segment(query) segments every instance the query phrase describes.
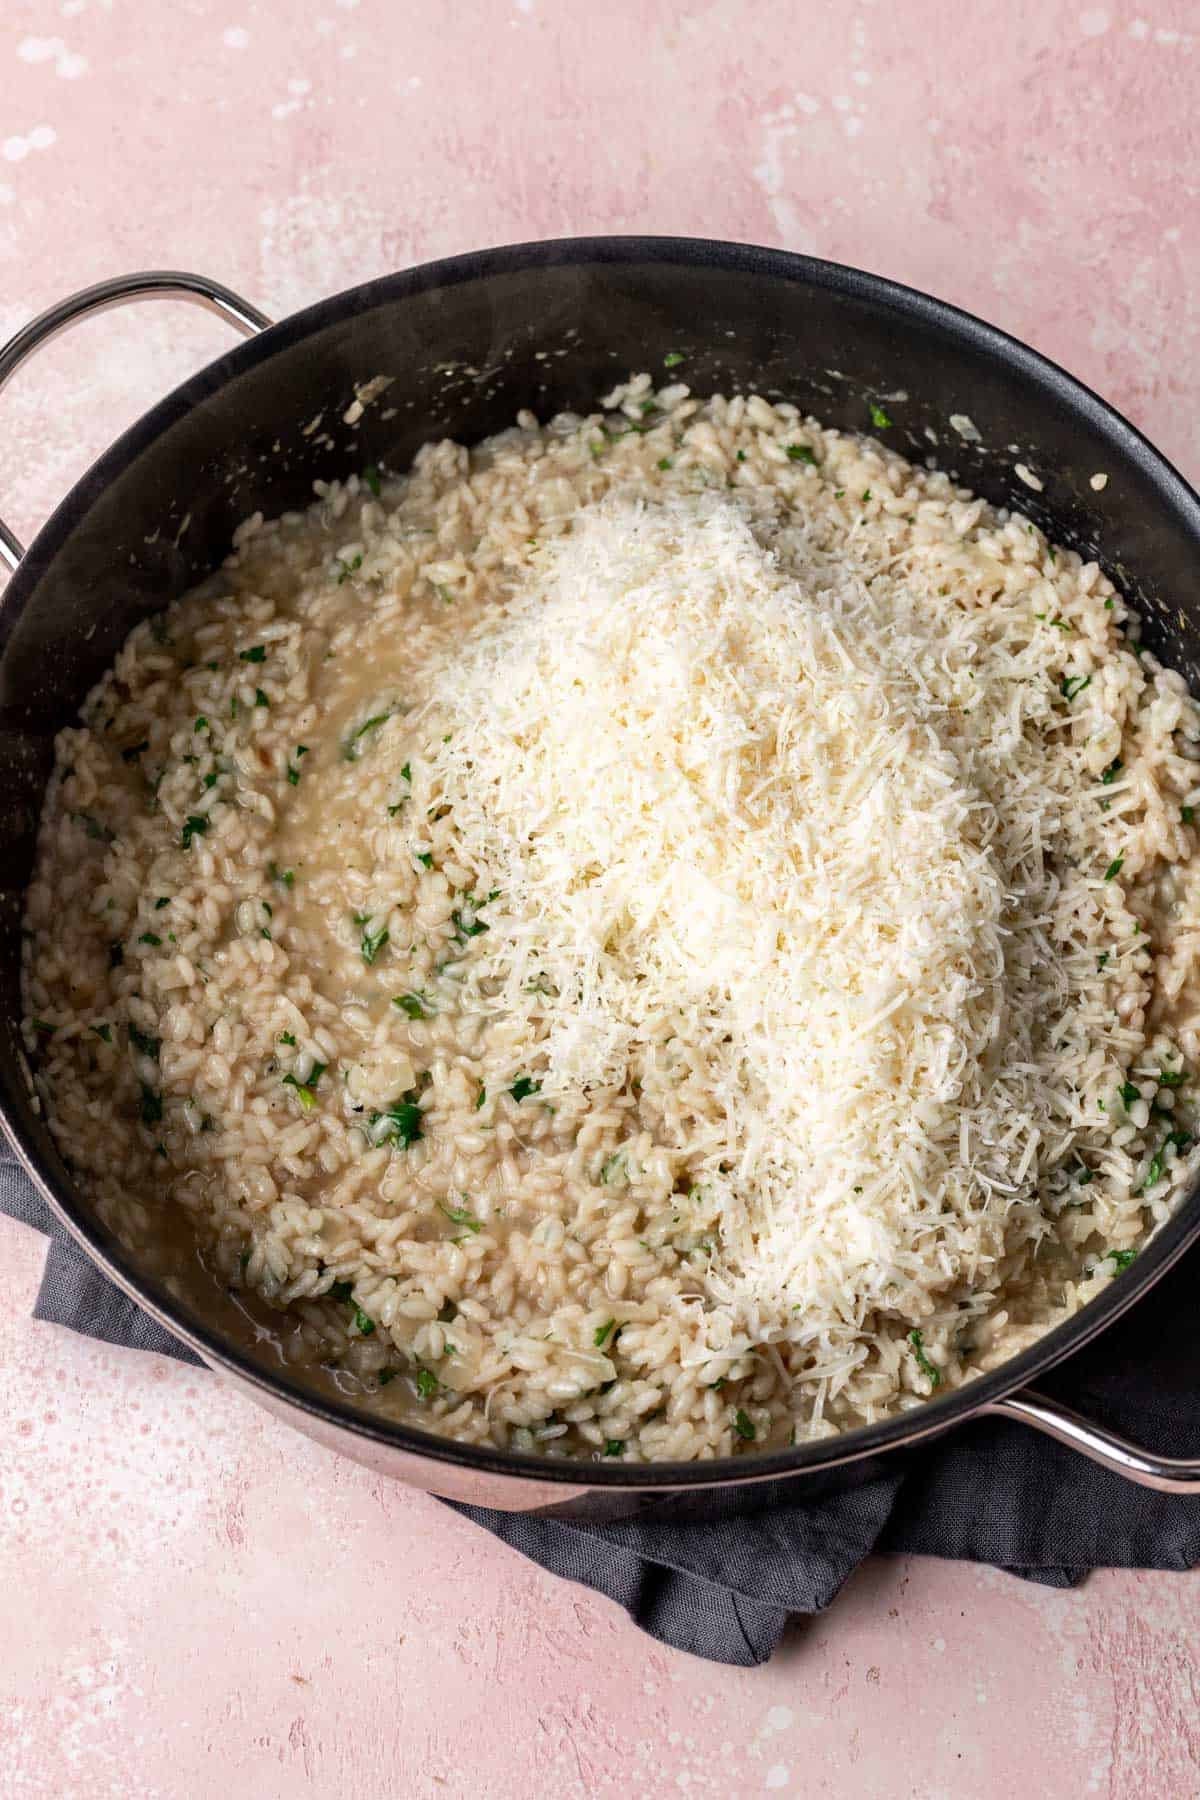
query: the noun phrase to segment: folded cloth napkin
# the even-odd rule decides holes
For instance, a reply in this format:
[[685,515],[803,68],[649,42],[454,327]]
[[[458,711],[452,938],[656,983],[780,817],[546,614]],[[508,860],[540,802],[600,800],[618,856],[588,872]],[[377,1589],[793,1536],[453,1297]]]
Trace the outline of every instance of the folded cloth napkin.
[[[690,1516],[686,1503],[667,1501],[651,1515],[596,1525],[460,1506],[455,1508],[552,1573],[587,1585],[620,1603],[640,1627],[664,1643],[719,1662],[749,1666],[769,1659],[791,1615],[810,1615],[828,1606],[849,1574],[872,1551],[925,1554],[983,1562],[1052,1586],[1072,1586],[1095,1566],[1188,1569],[1200,1562],[1200,1498],[1165,1496],[1134,1487],[1039,1435],[1001,1420],[982,1420],[959,1428],[869,1481],[834,1496],[814,1497],[803,1482],[762,1484],[736,1497],[717,1498],[704,1518]],[[1200,1336],[1194,1324],[1200,1250],[1191,1252],[1155,1289],[1153,1303],[1137,1307],[1041,1384],[1063,1400],[1162,1453],[1200,1456]],[[66,1236],[0,1140],[0,1210],[45,1233],[52,1242],[34,1315],[103,1340],[193,1361],[192,1355],[109,1283]]]

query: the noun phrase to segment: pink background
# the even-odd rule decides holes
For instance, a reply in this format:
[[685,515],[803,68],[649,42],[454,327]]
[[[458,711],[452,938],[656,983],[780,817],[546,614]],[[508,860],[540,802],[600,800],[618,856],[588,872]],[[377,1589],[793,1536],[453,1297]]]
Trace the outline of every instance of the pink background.
[[[4,0],[0,23],[0,336],[70,288],[141,265],[193,267],[224,279],[275,315],[384,270],[485,243],[590,231],[704,233],[805,249],[888,273],[973,308],[1037,345],[1114,399],[1195,479],[1200,473],[1200,13],[1182,0],[1132,9],[1051,2],[693,0],[416,4],[414,0],[173,0]],[[1200,1795],[1200,1577],[1100,1574],[1080,1592],[1049,1593],[987,1570],[896,1559],[868,1564],[826,1618],[796,1629],[768,1669],[732,1673],[653,1646],[609,1603],[549,1578],[432,1502],[331,1459],[194,1371],[98,1346],[29,1320],[44,1249],[28,1230],[0,1223],[0,1795],[483,1795],[489,1800],[605,1794],[929,1796]],[[95,322],[45,355],[0,401],[0,512],[26,537],[97,451],[169,386],[230,341],[217,322],[162,306]]]

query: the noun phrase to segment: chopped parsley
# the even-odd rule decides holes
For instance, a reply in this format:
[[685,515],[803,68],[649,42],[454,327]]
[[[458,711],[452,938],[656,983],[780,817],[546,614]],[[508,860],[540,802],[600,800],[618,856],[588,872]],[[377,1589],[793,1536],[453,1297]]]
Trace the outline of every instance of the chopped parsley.
[[264,691],[260,688],[256,688],[255,693],[255,706],[259,708],[267,708],[270,704],[268,697]]
[[437,1378],[432,1372],[424,1368],[419,1368],[415,1380],[418,1397],[424,1401],[432,1398],[436,1395],[439,1385]]
[[387,1367],[379,1371],[377,1379],[380,1387],[387,1386],[391,1381],[395,1379],[398,1372],[395,1368]]
[[195,720],[193,729],[195,733],[211,730],[210,723],[207,717],[203,715],[199,715]]
[[381,726],[394,716],[389,710],[383,714],[370,717],[352,733],[343,746],[343,758],[347,761],[357,761],[361,753],[361,740],[365,735]]
[[[360,940],[360,950],[363,960],[368,966],[373,965],[380,951],[386,946],[390,939],[389,929],[385,926],[373,933],[369,930],[364,930]],[[364,925],[368,923],[370,915],[355,915],[355,922]]]
[[195,837],[205,835],[210,827],[210,821],[207,816],[199,815],[189,815],[186,819],[181,832],[181,844],[183,849],[189,849]]
[[205,790],[209,790],[216,785],[219,778],[217,771],[211,771],[204,776],[202,780],[202,785]]
[[1120,1089],[1120,1097],[1125,1107],[1129,1107],[1142,1098],[1140,1092],[1135,1084],[1127,1080]]
[[485,1086],[481,1083],[476,1097],[474,1110],[480,1110],[486,1102],[487,1095]]
[[527,1098],[540,1092],[542,1083],[524,1075],[517,1078],[508,1091],[517,1102],[521,1102]]
[[287,889],[291,889],[294,884],[295,878],[294,870],[281,870],[275,862],[271,861],[267,866],[267,873],[271,879]]
[[239,660],[253,664],[260,664],[265,661],[267,652],[265,646],[260,644],[239,653]]
[[941,1373],[925,1354],[923,1346],[923,1333],[915,1328],[908,1335],[908,1341],[912,1349],[919,1368],[929,1381],[931,1389],[936,1389],[941,1383]]
[[[488,902],[486,900],[476,901],[471,894],[466,894],[464,908],[452,911],[451,918],[460,941],[465,941],[488,931],[490,926],[478,916],[478,909]],[[489,895],[486,899],[491,899],[494,895]]]
[[603,1454],[605,1458],[617,1458],[623,1456],[625,1449],[625,1441],[617,1439],[606,1439]]
[[1060,683],[1060,691],[1069,704],[1091,684],[1091,675],[1081,676],[1065,676]]
[[56,1032],[57,1027],[41,1019],[35,1018],[31,1021],[34,1030],[41,1035],[52,1036]]
[[737,1435],[742,1441],[749,1442],[755,1441],[757,1435],[756,1426],[744,1409],[738,1408],[734,1417],[734,1429]]
[[1105,967],[1110,959],[1110,952],[1104,951],[1098,954],[1097,963],[1098,970],[1102,970]]
[[362,479],[373,495],[378,498],[381,492],[381,480],[378,468],[374,464],[370,464],[364,469]]
[[286,777],[290,785],[296,786],[299,782],[301,772],[298,765],[301,758],[308,753],[308,746],[298,745],[295,751],[295,762],[287,764]]
[[1104,785],[1110,785],[1123,768],[1123,762],[1119,759],[1115,759],[1102,773],[1101,780]]
[[1185,805],[1180,807],[1180,814],[1181,822],[1189,825],[1193,823],[1195,819],[1195,810],[1194,806]]
[[410,1094],[381,1112],[374,1112],[369,1115],[370,1137],[372,1144],[393,1143],[404,1149],[422,1137],[423,1128],[422,1114],[415,1098],[416,1090],[410,1090]]
[[785,447],[787,456],[791,460],[807,464],[814,467],[819,466],[814,452],[808,445],[800,445],[790,444]]
[[278,1033],[277,1041],[289,1047],[295,1047],[297,1041],[295,1035],[289,1032]]
[[154,907],[154,910],[161,910],[169,906],[170,902],[169,898],[164,896],[156,899]]
[[431,852],[416,852],[415,855],[417,861],[427,870],[433,865],[433,856]]
[[1173,1089],[1181,1086],[1187,1078],[1187,1070],[1182,1068],[1176,1071],[1161,1069],[1157,1077],[1159,1086]]
[[597,1329],[594,1334],[594,1345],[598,1348],[602,1348],[615,1328],[615,1320],[610,1318],[607,1322]]
[[152,932],[148,931],[139,936],[138,942],[154,947],[161,947],[163,941],[161,937]]
[[685,360],[684,354],[674,350],[667,353],[663,359],[663,366],[668,369],[676,367],[682,364]]
[[1132,1262],[1136,1259],[1137,1253],[1136,1249],[1112,1250],[1107,1255],[1106,1260],[1111,1260],[1118,1273],[1129,1267]]
[[884,430],[892,427],[894,422],[883,406],[874,402],[870,406],[870,415],[872,424],[876,429]]
[[353,1287],[351,1282],[347,1280],[334,1282],[328,1291],[328,1297],[337,1302],[348,1302],[352,1299]]
[[141,1098],[140,1115],[142,1123],[149,1126],[160,1122],[163,1115],[163,1107],[161,1094],[151,1086],[144,1083],[141,1086]]
[[428,1018],[427,1002],[422,993],[416,991],[393,997],[392,1004],[405,1013],[409,1018],[419,1020]]
[[354,1323],[361,1337],[367,1337],[373,1334],[375,1330],[375,1323],[359,1306],[355,1305],[354,1312]]
[[311,1110],[315,1104],[315,1089],[328,1065],[318,1062],[314,1062],[312,1069],[305,1082],[301,1082],[292,1072],[283,1076],[282,1085],[293,1087],[304,1110]]
[[106,1043],[112,1044],[112,1034],[110,1026],[106,1023],[102,1023],[91,1027],[92,1032],[99,1037]]
[[669,471],[673,466],[673,462],[670,457],[664,456],[658,460],[657,466],[660,471]]
[[161,1039],[143,1032],[131,1023],[128,1028],[130,1041],[139,1052],[152,1059],[157,1060],[161,1049]]
[[464,1208],[451,1208],[439,1202],[439,1208],[452,1223],[463,1227],[475,1235],[482,1230],[482,1222]]
[[1104,880],[1109,881],[1115,879],[1119,874],[1123,866],[1124,858],[1122,855],[1115,858],[1108,866],[1104,875]]
[[354,555],[352,560],[347,562],[339,558],[337,564],[339,571],[337,578],[337,585],[343,585],[350,576],[361,568],[363,560],[362,553]]

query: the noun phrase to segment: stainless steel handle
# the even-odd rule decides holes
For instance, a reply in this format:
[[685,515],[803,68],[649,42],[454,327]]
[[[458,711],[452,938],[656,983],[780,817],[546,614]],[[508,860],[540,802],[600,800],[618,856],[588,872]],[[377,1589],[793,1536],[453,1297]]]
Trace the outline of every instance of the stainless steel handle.
[[1095,1424],[1051,1398],[1030,1388],[983,1406],[981,1412],[1030,1426],[1138,1485],[1168,1493],[1200,1495],[1200,1458],[1159,1457],[1121,1436]]
[[[136,301],[165,298],[180,299],[200,306],[226,320],[247,337],[267,328],[273,321],[224,285],[193,273],[174,271],[145,271],[97,283],[57,303],[22,328],[0,350],[0,392],[20,366],[36,351],[84,317]],[[24,546],[0,518],[0,560],[15,572],[24,554]]]

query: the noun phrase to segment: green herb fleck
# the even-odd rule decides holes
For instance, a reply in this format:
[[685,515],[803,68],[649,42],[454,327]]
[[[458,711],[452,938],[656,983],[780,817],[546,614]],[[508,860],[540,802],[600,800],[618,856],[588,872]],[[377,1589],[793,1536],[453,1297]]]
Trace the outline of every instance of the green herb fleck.
[[256,688],[255,693],[255,706],[258,708],[267,708],[270,704],[268,697],[261,688]]
[[873,402],[870,406],[870,413],[871,421],[876,429],[884,430],[892,427],[893,420],[882,405]]
[[381,482],[379,470],[373,463],[364,468],[362,479],[373,495],[378,498],[381,492]]
[[351,1302],[353,1291],[353,1284],[348,1279],[334,1282],[328,1291],[328,1297],[337,1302]]
[[373,1334],[375,1330],[375,1323],[357,1304],[354,1309],[354,1323],[361,1337],[367,1337]]
[[663,366],[668,369],[676,367],[682,364],[685,360],[684,354],[674,350],[667,353],[663,359]]
[[128,1028],[130,1041],[139,1052],[152,1059],[157,1060],[161,1049],[161,1039],[143,1032],[131,1023]]
[[[370,1135],[372,1144],[394,1143],[405,1149],[422,1137],[423,1128],[422,1115],[413,1090],[413,1098],[406,1097],[381,1112],[372,1112],[369,1117]],[[378,1129],[383,1121],[387,1121],[382,1130]]]
[[349,563],[339,558],[337,564],[339,571],[337,579],[337,585],[343,585],[348,578],[362,566],[363,558],[360,552]]
[[479,1233],[482,1229],[482,1222],[464,1208],[451,1208],[439,1202],[439,1208],[452,1223],[464,1227],[473,1234]]
[[664,456],[658,460],[657,466],[660,471],[669,471],[673,466],[673,461],[669,456]]
[[1081,676],[1065,676],[1060,683],[1060,691],[1069,704],[1091,684],[1091,675]]
[[138,942],[154,947],[161,947],[162,942],[162,938],[152,932],[148,931],[139,936]]
[[437,1378],[432,1372],[421,1367],[417,1373],[415,1382],[418,1395],[422,1401],[429,1400],[436,1395],[439,1385]]
[[391,1381],[395,1379],[398,1372],[396,1369],[388,1367],[379,1371],[377,1379],[380,1387],[387,1386]]
[[1193,823],[1195,818],[1195,810],[1194,806],[1185,805],[1180,807],[1180,817],[1182,822],[1189,825]]
[[597,1329],[594,1334],[594,1345],[598,1348],[603,1347],[615,1327],[615,1320],[610,1318],[607,1322]]
[[1104,785],[1110,785],[1123,768],[1123,762],[1119,759],[1115,759],[1103,772],[1101,780]]
[[239,659],[244,662],[254,664],[260,664],[265,661],[267,652],[265,646],[260,644],[239,653]]
[[604,1442],[604,1458],[617,1458],[623,1456],[625,1449],[625,1440],[609,1439]]
[[931,1390],[937,1388],[941,1381],[940,1372],[925,1354],[923,1346],[923,1333],[915,1328],[908,1335],[908,1341],[913,1350],[918,1366],[930,1383]]
[[1127,1080],[1120,1089],[1120,1096],[1123,1104],[1128,1108],[1142,1098],[1140,1092],[1135,1084]]
[[1104,951],[1098,954],[1097,965],[1098,969],[1102,970],[1107,964],[1110,959],[1110,952]]
[[418,992],[411,992],[393,997],[392,1004],[405,1013],[409,1018],[417,1020],[426,1019],[429,1015],[426,1009],[427,1003],[424,996]]
[[91,1026],[92,1031],[106,1043],[112,1044],[112,1034],[110,1026],[106,1023]]
[[540,1092],[542,1083],[524,1075],[517,1078],[508,1091],[517,1102],[521,1102],[527,1098]]
[[364,930],[360,940],[360,949],[363,960],[368,966],[373,965],[379,952],[389,943],[390,934],[386,926],[374,933]]
[[197,815],[189,815],[186,819],[181,834],[181,844],[183,849],[190,849],[194,837],[206,835],[210,827],[210,821],[207,816]]
[[1122,855],[1115,858],[1108,866],[1104,875],[1104,880],[1109,881],[1115,879],[1119,874],[1123,866],[1124,858]]
[[383,714],[370,717],[352,733],[343,746],[343,758],[347,761],[357,761],[361,753],[360,740],[368,733],[383,725],[394,715],[390,711]]
[[734,1423],[734,1428],[737,1435],[742,1441],[751,1442],[755,1440],[757,1435],[755,1424],[744,1410],[740,1408],[735,1412]]
[[1182,1068],[1176,1071],[1161,1069],[1158,1075],[1158,1084],[1162,1087],[1173,1089],[1180,1087],[1187,1078],[1187,1070]]
[[814,467],[819,466],[814,452],[809,446],[789,444],[785,447],[787,456],[791,460],[807,464]]
[[1120,1272],[1129,1267],[1136,1258],[1138,1252],[1134,1249],[1109,1251],[1106,1260],[1112,1260],[1116,1270]]
[[289,1032],[278,1033],[277,1041],[289,1047],[295,1047],[297,1041],[295,1035]]
[[427,871],[432,865],[433,861],[433,857],[432,853],[423,853],[419,852],[415,853],[416,859]]
[[315,1061],[305,1083],[300,1082],[292,1072],[283,1076],[282,1085],[293,1087],[304,1110],[311,1110],[315,1104],[315,1089],[328,1065]]
[[474,1110],[480,1110],[486,1102],[487,1095],[485,1086],[481,1083],[479,1087],[475,1102]]

